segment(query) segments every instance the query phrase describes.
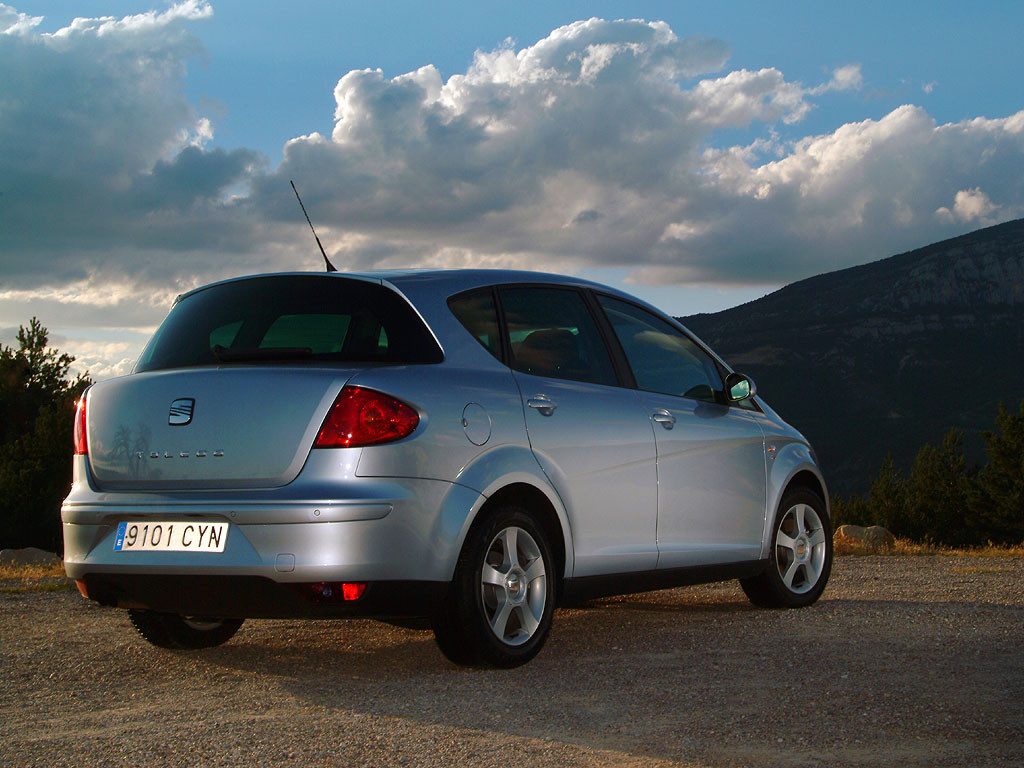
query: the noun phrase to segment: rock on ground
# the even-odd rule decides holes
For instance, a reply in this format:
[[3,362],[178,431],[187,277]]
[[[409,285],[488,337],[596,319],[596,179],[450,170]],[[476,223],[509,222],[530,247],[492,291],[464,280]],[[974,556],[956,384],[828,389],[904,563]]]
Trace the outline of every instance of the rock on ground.
[[834,534],[834,544],[842,544],[856,550],[863,550],[875,552],[885,552],[892,551],[895,546],[895,536],[884,527],[875,525],[868,527],[847,524],[839,527]]

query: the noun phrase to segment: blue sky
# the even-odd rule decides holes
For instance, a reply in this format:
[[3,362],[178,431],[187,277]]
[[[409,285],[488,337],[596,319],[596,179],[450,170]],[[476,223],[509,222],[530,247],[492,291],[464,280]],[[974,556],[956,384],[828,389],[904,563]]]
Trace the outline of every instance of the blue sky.
[[[202,282],[252,271],[318,266],[286,179],[295,178],[334,260],[353,266],[511,266],[573,272],[624,287],[675,314],[720,310],[802,277],[871,260],[1024,214],[1023,4],[738,2],[451,3],[301,1],[283,4],[188,0],[184,2],[22,2],[0,6],[0,102],[15,106],[0,118],[0,336],[8,344],[17,326],[36,313],[61,345],[101,377],[124,372],[176,292]],[[615,23],[620,18],[663,24]]]

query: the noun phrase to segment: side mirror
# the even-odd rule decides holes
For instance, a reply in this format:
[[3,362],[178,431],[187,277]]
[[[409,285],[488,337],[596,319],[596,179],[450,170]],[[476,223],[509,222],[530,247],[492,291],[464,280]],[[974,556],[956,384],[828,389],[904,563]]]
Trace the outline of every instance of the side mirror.
[[727,399],[731,402],[737,402],[752,397],[756,394],[756,387],[752,379],[743,374],[733,372],[728,375],[725,380],[725,390]]

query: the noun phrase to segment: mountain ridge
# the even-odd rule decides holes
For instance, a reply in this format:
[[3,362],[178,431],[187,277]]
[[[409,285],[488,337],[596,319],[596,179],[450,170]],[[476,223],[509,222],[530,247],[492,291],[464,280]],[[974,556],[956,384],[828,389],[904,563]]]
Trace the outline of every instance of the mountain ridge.
[[992,426],[999,401],[1014,409],[1024,393],[1024,218],[986,228],[866,264],[803,279],[761,298],[721,312],[679,318],[733,366],[753,377],[766,400],[811,440],[822,459],[831,486],[841,492],[863,491],[888,453],[906,468],[924,442],[937,442],[952,426],[965,431],[968,457],[979,461],[983,454],[980,432]]

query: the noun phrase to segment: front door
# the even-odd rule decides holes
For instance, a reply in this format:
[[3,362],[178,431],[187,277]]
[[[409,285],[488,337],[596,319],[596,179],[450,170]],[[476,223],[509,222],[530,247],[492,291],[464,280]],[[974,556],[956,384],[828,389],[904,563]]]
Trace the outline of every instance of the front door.
[[603,295],[598,299],[620,342],[637,382],[638,394],[655,428],[659,487],[657,535],[659,553],[658,568],[668,568],[759,559],[766,516],[766,475],[763,433],[754,418],[742,406],[725,404],[721,374],[710,355],[679,329],[639,306]]

